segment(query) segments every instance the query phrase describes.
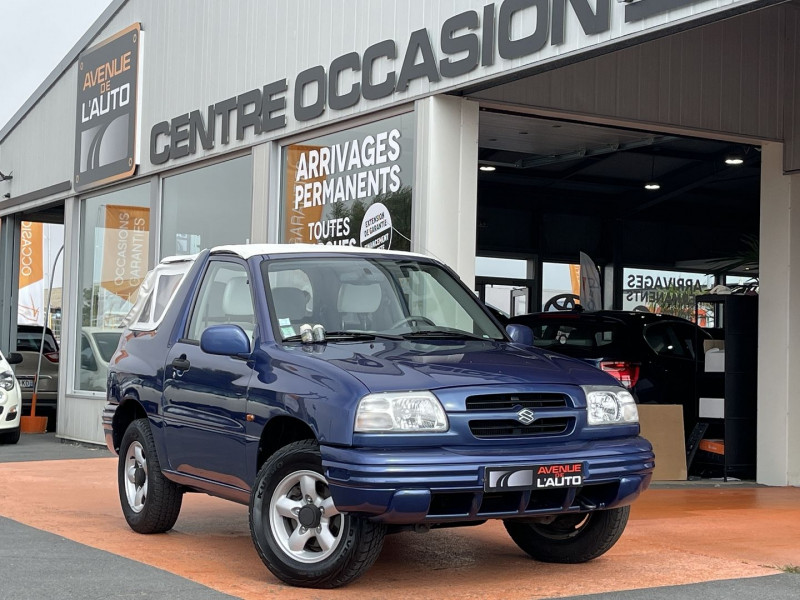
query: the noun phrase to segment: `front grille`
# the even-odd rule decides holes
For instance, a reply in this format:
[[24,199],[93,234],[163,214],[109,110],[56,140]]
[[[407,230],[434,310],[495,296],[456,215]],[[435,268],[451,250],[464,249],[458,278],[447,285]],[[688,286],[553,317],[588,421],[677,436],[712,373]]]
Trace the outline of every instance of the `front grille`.
[[497,410],[512,409],[516,407],[525,408],[563,408],[569,406],[568,395],[559,393],[523,393],[521,394],[505,394],[470,396],[466,400],[466,410]]
[[513,419],[501,420],[477,420],[469,422],[470,431],[477,438],[520,437],[551,436],[563,434],[573,426],[574,418],[570,417],[541,418],[528,425],[524,425]]

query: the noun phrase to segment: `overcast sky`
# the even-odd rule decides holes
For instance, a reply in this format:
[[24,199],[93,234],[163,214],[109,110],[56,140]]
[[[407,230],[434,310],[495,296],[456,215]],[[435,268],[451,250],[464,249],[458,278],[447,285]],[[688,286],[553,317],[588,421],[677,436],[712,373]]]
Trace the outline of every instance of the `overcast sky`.
[[112,0],[0,0],[0,129],[4,126],[47,77],[95,21]]

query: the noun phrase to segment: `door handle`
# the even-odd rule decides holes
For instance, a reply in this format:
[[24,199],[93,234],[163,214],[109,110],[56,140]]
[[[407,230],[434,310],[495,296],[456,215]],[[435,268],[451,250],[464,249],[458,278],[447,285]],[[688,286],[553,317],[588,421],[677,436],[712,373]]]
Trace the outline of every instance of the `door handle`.
[[186,357],[186,355],[182,355],[179,357],[174,359],[171,363],[171,365],[175,371],[175,375],[178,377],[182,376],[184,371],[188,370],[190,367],[190,361]]

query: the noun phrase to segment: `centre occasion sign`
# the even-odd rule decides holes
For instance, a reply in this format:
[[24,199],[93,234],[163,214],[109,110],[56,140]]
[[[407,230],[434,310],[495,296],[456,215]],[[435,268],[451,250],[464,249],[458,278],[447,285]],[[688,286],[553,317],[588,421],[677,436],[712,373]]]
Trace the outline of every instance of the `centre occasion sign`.
[[286,147],[283,152],[284,177],[282,242],[331,245],[344,245],[409,251],[411,232],[412,149],[413,115],[407,114]]

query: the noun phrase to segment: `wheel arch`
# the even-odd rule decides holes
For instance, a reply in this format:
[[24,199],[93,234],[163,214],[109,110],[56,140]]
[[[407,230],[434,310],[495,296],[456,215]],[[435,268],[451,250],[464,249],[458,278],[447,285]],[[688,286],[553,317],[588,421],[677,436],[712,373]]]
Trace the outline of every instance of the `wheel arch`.
[[317,440],[317,436],[308,424],[298,418],[286,415],[281,415],[273,418],[268,421],[263,430],[260,438],[256,463],[256,473],[266,461],[281,448],[291,443],[306,440]]
[[116,451],[119,452],[122,440],[126,430],[134,420],[141,418],[147,418],[147,412],[136,396],[128,395],[122,401],[116,409],[112,421],[113,443]]

